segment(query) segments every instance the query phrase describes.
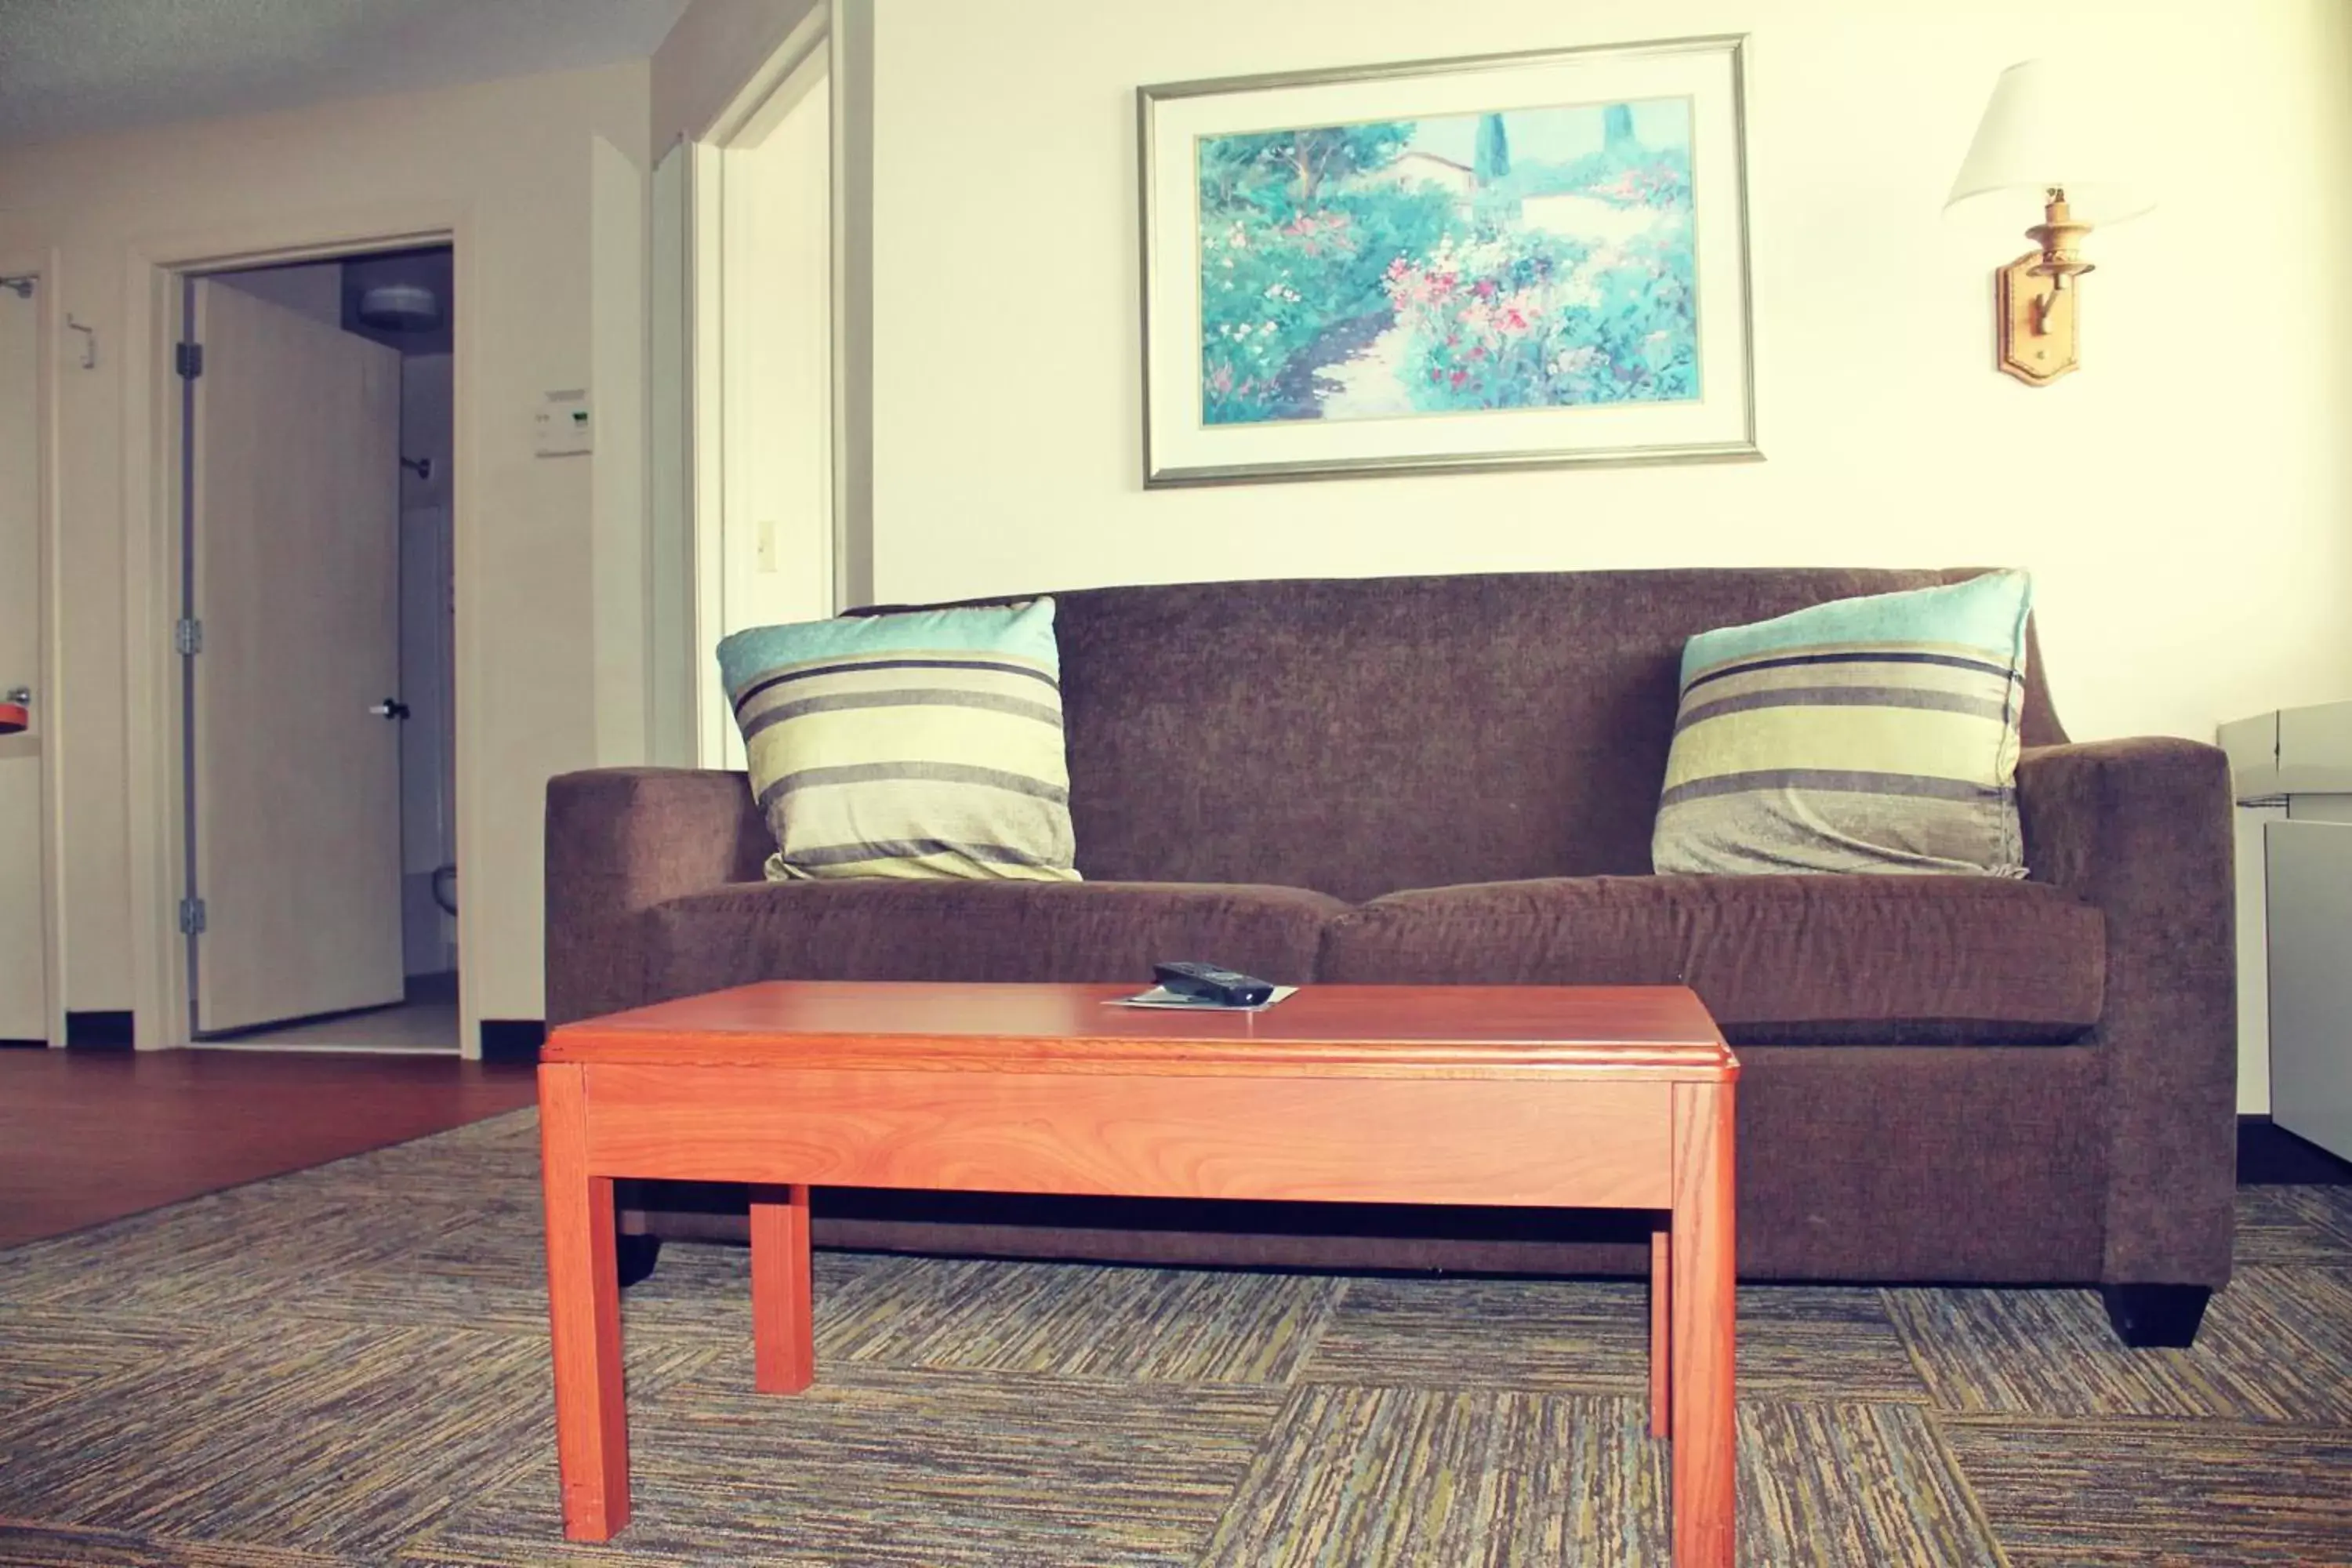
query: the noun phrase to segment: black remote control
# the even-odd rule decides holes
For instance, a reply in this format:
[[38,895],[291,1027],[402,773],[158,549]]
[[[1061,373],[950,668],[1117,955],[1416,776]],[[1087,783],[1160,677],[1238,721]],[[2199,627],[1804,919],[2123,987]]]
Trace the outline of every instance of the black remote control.
[[1155,963],[1154,975],[1159,984],[1173,993],[1226,1006],[1255,1007],[1269,1001],[1275,989],[1272,984],[1240,973],[1207,963]]

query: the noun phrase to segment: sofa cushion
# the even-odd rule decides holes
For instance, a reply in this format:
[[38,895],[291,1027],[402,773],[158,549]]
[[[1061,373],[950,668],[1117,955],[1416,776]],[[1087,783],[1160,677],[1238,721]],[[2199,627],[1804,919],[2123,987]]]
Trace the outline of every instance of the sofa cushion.
[[1053,600],[1006,607],[950,609],[760,627],[730,634],[717,648],[726,688],[747,748],[752,788],[780,848],[766,868],[771,879],[874,878],[1076,880]]
[[1663,874],[1814,872],[2025,874],[2015,790],[2031,584],[2026,573],[2008,570],[1956,584],[1839,600],[1759,623],[1707,632],[1689,639],[1681,662],[1679,710],[1654,839],[1653,869]]
[[1205,959],[1284,984],[1311,980],[1323,927],[1347,906],[1324,895],[1276,886],[845,880],[731,885],[660,903],[649,911],[647,1000],[685,995],[765,979],[804,979],[1150,983],[1154,961]]
[[[1646,873],[1675,713],[1679,658],[1691,636],[1843,597],[1923,587],[1976,573],[1800,568],[1468,574],[1402,578],[1152,584],[1081,590],[1055,595],[1077,865],[1090,880],[1270,883],[1318,889],[1356,902],[1391,891],[1522,878]],[[2027,660],[2022,728],[2028,745],[2064,740],[2038,663]]]
[[1410,891],[1384,897],[1340,917],[1328,931],[1318,978],[1330,982],[1560,984],[1686,984],[1696,990],[1733,1044],[2036,1044],[2076,1039],[2099,1019],[2104,997],[2105,920],[2098,909],[2047,884],[1993,879],[1869,875],[1556,879]]

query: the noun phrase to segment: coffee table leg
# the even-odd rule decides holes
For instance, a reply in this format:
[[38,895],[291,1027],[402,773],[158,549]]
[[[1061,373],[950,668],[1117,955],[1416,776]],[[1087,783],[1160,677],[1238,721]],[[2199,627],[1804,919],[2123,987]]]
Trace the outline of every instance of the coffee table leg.
[[1671,1372],[1673,1501],[1676,1568],[1733,1568],[1736,1479],[1735,1374],[1734,1090],[1731,1084],[1678,1083],[1674,1086],[1672,1258],[1670,1262],[1673,1351]]
[[583,1068],[551,1064],[539,1069],[546,1239],[559,1462],[565,1535],[573,1540],[605,1542],[625,1526],[631,1510],[613,1179],[589,1173]]
[[1670,1398],[1672,1340],[1670,1323],[1671,1279],[1671,1230],[1662,1226],[1652,1233],[1650,1272],[1650,1436],[1660,1438],[1671,1437],[1672,1430]]
[[786,1394],[805,1390],[814,1380],[813,1316],[809,1190],[806,1184],[754,1187],[751,1196],[751,1228],[755,1382],[758,1392]]

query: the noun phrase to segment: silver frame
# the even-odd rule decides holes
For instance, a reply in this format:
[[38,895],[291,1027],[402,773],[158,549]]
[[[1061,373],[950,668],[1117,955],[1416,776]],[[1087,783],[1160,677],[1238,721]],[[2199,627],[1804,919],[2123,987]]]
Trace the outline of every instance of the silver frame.
[[[1762,460],[1757,437],[1752,237],[1749,222],[1745,85],[1748,35],[1722,34],[1627,44],[1600,45],[1194,80],[1137,88],[1144,488],[1154,489],[1438,472],[1481,472],[1547,468]],[[1456,74],[1504,67],[1543,65],[1594,56],[1635,57],[1727,51],[1731,78],[1736,212],[1740,225],[1741,337],[1745,434],[1733,441],[1543,451],[1425,455],[1168,468],[1157,465],[1152,451],[1152,300],[1155,278],[1152,243],[1160,195],[1155,175],[1153,110],[1160,101],[1312,86]]]

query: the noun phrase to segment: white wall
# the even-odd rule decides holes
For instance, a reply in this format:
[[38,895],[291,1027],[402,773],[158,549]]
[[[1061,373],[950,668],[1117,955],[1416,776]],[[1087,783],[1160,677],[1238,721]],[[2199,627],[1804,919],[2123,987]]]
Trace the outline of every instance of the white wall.
[[[2352,357],[2347,41],[2341,0],[1982,0],[1934,5],[1872,0],[1510,0],[1452,6],[1351,0],[1207,0],[1155,7],[1085,0],[892,0],[875,7],[873,596],[885,602],[1157,579],[1703,564],[2022,564],[2035,571],[2059,710],[2076,736],[2168,731],[2210,739],[2217,720],[2352,692]],[[1761,464],[1346,481],[1148,493],[1140,489],[1135,88],[1147,82],[1724,32],[1752,36],[1748,110]],[[1938,211],[1998,70],[2021,56],[2112,49],[2167,100],[2179,145],[2157,213],[2090,239],[2098,271],[2084,283],[2084,370],[2051,389],[2028,389],[1991,369],[1990,271],[2028,247],[1949,226]]]
[[[68,1007],[96,1010],[142,1005],[126,930],[158,911],[132,909],[131,820],[155,809],[131,784],[131,700],[143,680],[127,663],[127,574],[141,564],[158,496],[144,481],[154,362],[134,333],[153,327],[143,257],[233,256],[263,231],[289,245],[309,230],[346,234],[381,221],[461,226],[457,290],[468,314],[460,324],[457,408],[461,732],[469,813],[463,820],[468,1015],[530,1018],[541,1014],[541,853],[544,783],[551,773],[627,757],[641,719],[600,746],[597,700],[644,659],[641,623],[622,649],[599,647],[598,556],[643,546],[614,471],[635,475],[642,497],[641,356],[626,350],[642,337],[642,199],[612,222],[627,183],[592,177],[598,145],[642,173],[650,67],[638,63],[9,151],[0,161],[0,252],[56,246],[62,306],[101,332],[100,369],[62,376],[58,435],[62,511],[59,721]],[[602,409],[594,458],[534,458],[529,417],[541,390],[600,382],[620,389],[619,414]],[[606,577],[642,570],[634,557],[603,563]],[[142,1016],[142,1037],[165,1021]]]

